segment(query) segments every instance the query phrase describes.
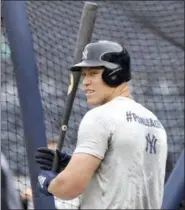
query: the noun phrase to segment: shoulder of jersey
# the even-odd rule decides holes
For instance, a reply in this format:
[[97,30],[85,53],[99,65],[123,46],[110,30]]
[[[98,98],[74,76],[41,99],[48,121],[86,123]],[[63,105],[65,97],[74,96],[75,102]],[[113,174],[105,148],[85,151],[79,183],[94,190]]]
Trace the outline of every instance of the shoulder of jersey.
[[[142,110],[144,110],[148,117],[152,117],[150,118],[157,120],[161,123],[156,114],[152,111],[143,105],[139,103],[140,107],[142,107]],[[163,126],[162,123],[161,125]]]
[[86,114],[87,118],[89,115],[89,117],[91,116],[95,118],[98,117],[107,118],[107,117],[111,111],[109,108],[111,104],[111,102],[109,102],[105,104],[94,108],[88,111]]

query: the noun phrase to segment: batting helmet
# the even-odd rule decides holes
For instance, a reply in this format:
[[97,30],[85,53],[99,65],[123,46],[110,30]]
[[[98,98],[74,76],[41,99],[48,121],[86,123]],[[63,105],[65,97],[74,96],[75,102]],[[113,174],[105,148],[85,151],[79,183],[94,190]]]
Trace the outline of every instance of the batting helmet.
[[99,42],[90,43],[85,46],[83,53],[82,60],[81,62],[76,64],[69,69],[72,71],[78,71],[82,69],[80,68],[87,67],[104,67],[105,70],[103,71],[102,78],[104,82],[108,85],[113,87],[116,86],[120,85],[121,83],[129,81],[131,78],[130,61],[130,57],[128,51],[119,44],[115,42],[109,41],[97,41]]

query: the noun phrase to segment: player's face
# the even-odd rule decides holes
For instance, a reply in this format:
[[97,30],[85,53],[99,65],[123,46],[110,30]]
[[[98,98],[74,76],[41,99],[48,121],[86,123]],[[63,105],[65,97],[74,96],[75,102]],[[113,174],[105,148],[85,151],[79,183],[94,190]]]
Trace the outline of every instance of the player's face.
[[85,93],[87,99],[87,103],[90,105],[95,105],[95,106],[104,104],[105,103],[108,101],[112,92],[112,88],[108,87],[103,81],[102,78],[102,74],[104,70],[102,67],[98,67],[94,68],[83,68],[82,71],[82,79],[83,89]]

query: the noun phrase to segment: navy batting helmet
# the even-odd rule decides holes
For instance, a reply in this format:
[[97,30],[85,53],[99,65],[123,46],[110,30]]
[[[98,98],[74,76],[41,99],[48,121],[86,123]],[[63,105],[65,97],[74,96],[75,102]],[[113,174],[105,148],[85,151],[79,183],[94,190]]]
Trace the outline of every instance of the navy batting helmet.
[[87,67],[104,67],[104,71],[102,75],[102,78],[105,83],[110,86],[117,86],[124,82],[128,82],[131,78],[130,61],[130,57],[128,51],[118,43],[110,41],[97,41],[99,42],[90,43],[85,46],[83,53],[82,60],[81,62],[76,64],[69,69],[72,71],[78,71],[82,69],[80,68]]

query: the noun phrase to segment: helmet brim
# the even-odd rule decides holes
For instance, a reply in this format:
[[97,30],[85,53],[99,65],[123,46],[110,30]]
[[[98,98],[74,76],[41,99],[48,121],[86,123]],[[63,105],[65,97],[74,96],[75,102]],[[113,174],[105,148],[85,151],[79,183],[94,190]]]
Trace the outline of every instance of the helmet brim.
[[86,60],[85,60],[81,62],[76,64],[69,69],[72,71],[79,71],[82,69],[80,68],[89,67],[97,67],[104,66],[104,63],[101,61]]

